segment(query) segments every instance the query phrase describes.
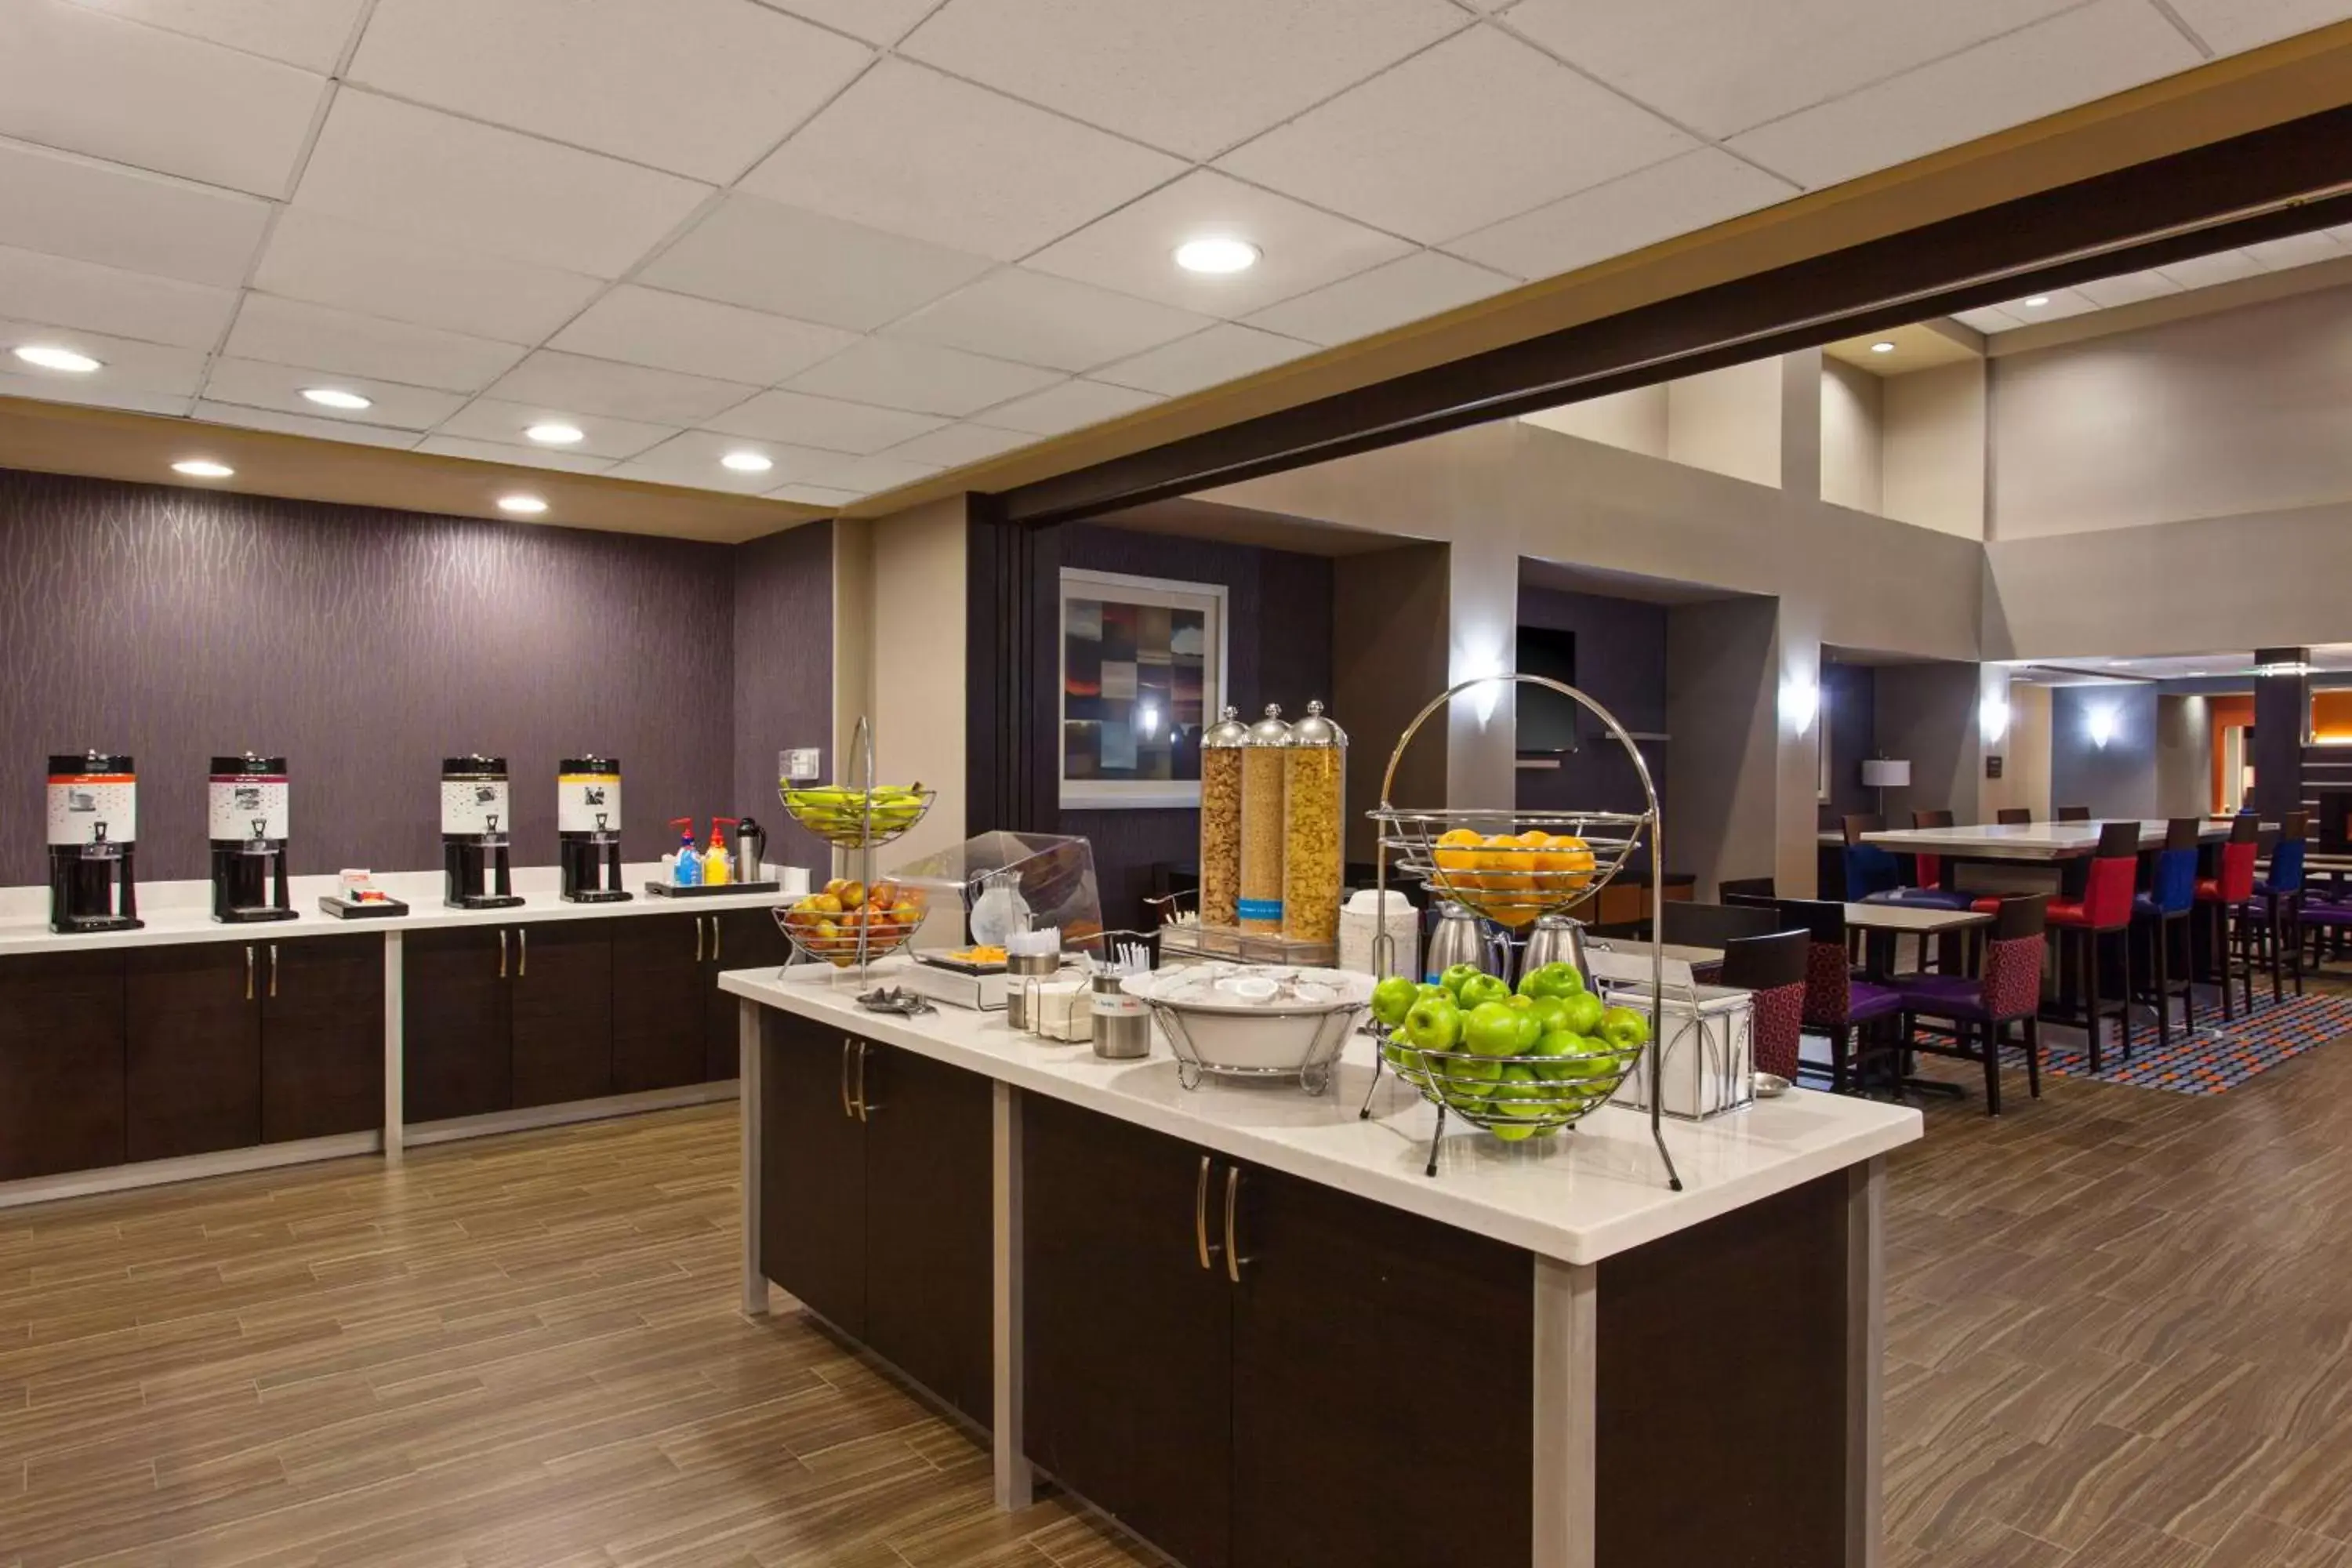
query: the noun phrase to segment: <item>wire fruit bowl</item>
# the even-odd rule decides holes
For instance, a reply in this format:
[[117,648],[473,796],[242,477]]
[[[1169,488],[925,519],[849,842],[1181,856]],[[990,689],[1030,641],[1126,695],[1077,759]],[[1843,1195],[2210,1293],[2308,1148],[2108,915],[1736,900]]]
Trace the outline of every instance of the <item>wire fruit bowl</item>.
[[1394,1039],[1382,1044],[1381,1056],[1398,1076],[1447,1112],[1510,1142],[1552,1134],[1573,1125],[1595,1107],[1608,1100],[1640,1063],[1645,1048],[1643,1045],[1558,1054],[1489,1056],[1461,1050],[1428,1050]]
[[779,796],[786,810],[803,827],[838,849],[856,850],[884,846],[901,837],[923,818],[936,799],[936,792],[920,786],[861,788],[835,784],[800,787],[780,783]]
[[928,911],[928,900],[919,890],[901,888],[887,910],[830,912],[790,905],[774,908],[771,914],[796,952],[809,958],[822,960],[840,968],[887,957],[909,942]]
[[1381,845],[1402,874],[1421,880],[1439,895],[1509,929],[1525,927],[1545,914],[1561,912],[1591,897],[1622,870],[1637,841],[1642,815],[1613,813],[1527,812],[1474,809],[1400,811],[1384,807],[1372,815],[1382,824]]

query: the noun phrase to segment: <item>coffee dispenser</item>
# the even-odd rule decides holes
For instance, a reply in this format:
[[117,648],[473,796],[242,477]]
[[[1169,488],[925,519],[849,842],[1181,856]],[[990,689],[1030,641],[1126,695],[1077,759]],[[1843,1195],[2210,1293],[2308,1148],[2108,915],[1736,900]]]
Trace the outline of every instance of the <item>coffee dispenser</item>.
[[621,887],[621,769],[617,758],[589,755],[564,759],[560,763],[558,812],[561,897],[577,902],[625,901],[633,896]]
[[508,760],[477,754],[444,759],[441,782],[441,825],[445,853],[445,905],[461,909],[492,909],[520,906],[524,900],[510,890],[510,823]]
[[212,757],[208,784],[208,817],[215,921],[234,923],[295,919],[288,890],[289,787],[286,758],[240,755]]
[[136,782],[132,757],[91,751],[80,755],[51,755],[47,762],[47,825],[50,880],[50,929],[61,934],[139,929],[135,893]]

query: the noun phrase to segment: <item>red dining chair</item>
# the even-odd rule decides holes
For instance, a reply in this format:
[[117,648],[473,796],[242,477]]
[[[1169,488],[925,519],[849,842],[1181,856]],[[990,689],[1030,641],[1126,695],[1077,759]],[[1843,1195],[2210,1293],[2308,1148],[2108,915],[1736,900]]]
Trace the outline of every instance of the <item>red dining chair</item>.
[[[2112,935],[2123,936],[2124,982],[2113,1000],[2126,1060],[2131,1056],[2131,974],[2128,934],[2133,910],[2141,827],[2137,820],[2105,823],[2079,898],[2053,899],[2046,907],[2047,926],[2056,944],[2062,996],[2084,998],[2078,1019],[2085,1032],[2092,1072],[2102,1070],[2102,1019],[2110,1008],[2102,996],[2100,975],[2103,939]],[[2074,966],[2074,987],[2067,984],[2070,957]],[[2251,860],[2247,890],[2251,893]]]
[[[1984,950],[1980,972],[1975,974],[1922,974],[1896,977],[1893,984],[1903,1007],[1903,1037],[1911,1050],[1979,1063],[1983,1068],[1988,1115],[2000,1115],[2000,1052],[2013,1026],[2021,1028],[2017,1043],[2024,1051],[2030,1096],[2039,1099],[2040,1062],[2039,1010],[2047,902],[2045,894],[2001,899]],[[1914,1021],[1920,1016],[1949,1022],[1952,1031],[1950,1046],[1915,1035]]]
[[2195,896],[2210,941],[2210,950],[2220,979],[2223,1019],[2234,1019],[2231,991],[2234,969],[2243,981],[2246,1011],[2252,1012],[2252,955],[2255,913],[2252,902],[2259,843],[2259,821],[2252,814],[2242,814],[2233,822],[2230,839],[2220,847],[2214,876],[2199,878]]

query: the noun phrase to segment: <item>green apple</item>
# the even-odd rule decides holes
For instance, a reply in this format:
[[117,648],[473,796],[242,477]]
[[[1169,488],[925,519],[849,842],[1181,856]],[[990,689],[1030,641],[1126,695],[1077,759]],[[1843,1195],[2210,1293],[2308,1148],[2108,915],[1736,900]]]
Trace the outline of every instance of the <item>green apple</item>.
[[1517,1046],[1514,1055],[1526,1055],[1532,1051],[1546,1032],[1543,1022],[1531,1009],[1513,1008],[1513,1014],[1519,1026]]
[[1507,1142],[1516,1142],[1528,1140],[1550,1130],[1538,1127],[1531,1123],[1505,1121],[1487,1129],[1496,1138]]
[[1517,989],[1523,994],[1533,996],[1558,996],[1564,999],[1582,993],[1585,989],[1582,977],[1573,966],[1563,962],[1555,962],[1539,966],[1521,976]]
[[1571,1076],[1565,1063],[1579,1048],[1580,1042],[1578,1037],[1564,1030],[1545,1030],[1529,1049],[1520,1054],[1543,1058],[1530,1065],[1530,1069],[1535,1077],[1548,1080],[1562,1080]]
[[1465,963],[1452,965],[1439,976],[1439,980],[1445,989],[1458,1000],[1465,984],[1484,973],[1476,965]]
[[1629,1048],[1645,1044],[1650,1037],[1650,1025],[1643,1014],[1629,1007],[1612,1006],[1605,1010],[1597,1030],[1603,1039],[1619,1047]]
[[1423,1050],[1445,1051],[1454,1049],[1461,1037],[1463,1024],[1462,1010],[1450,999],[1426,998],[1416,1002],[1408,1013],[1402,1026],[1411,1045]]
[[1615,1047],[1604,1038],[1576,1037],[1570,1052],[1545,1065],[1552,1069],[1550,1075],[1559,1081],[1592,1080],[1614,1076],[1622,1070],[1622,1061]]
[[1505,1067],[1493,1092],[1494,1105],[1504,1115],[1520,1119],[1539,1120],[1552,1113],[1558,1100],[1557,1093],[1550,1084],[1538,1079],[1535,1072],[1526,1066],[1513,1065]]
[[1498,1002],[1486,1002],[1470,1009],[1463,1020],[1462,1039],[1466,1049],[1479,1056],[1497,1058],[1519,1054],[1522,1021],[1525,1016]]
[[1392,1027],[1402,1024],[1418,998],[1418,986],[1403,976],[1390,976],[1380,981],[1371,993],[1370,1006],[1373,1016],[1382,1024]]
[[1497,977],[1479,972],[1463,982],[1457,992],[1457,998],[1464,1007],[1472,1008],[1487,1003],[1500,1004],[1506,1002],[1512,994],[1510,988]]
[[1453,1000],[1455,994],[1444,985],[1432,982],[1424,982],[1415,987],[1415,996],[1423,998],[1438,997]]
[[1563,1003],[1566,1026],[1574,1034],[1590,1036],[1597,1031],[1607,1010],[1606,1005],[1599,996],[1588,991],[1580,993]]
[[1381,1047],[1381,1053],[1391,1067],[1402,1072],[1411,1072],[1422,1070],[1423,1059],[1418,1050],[1413,1049],[1404,1028],[1399,1027],[1391,1031],[1387,1041]]
[[1539,997],[1528,1000],[1528,1010],[1536,1019],[1541,1031],[1549,1032],[1564,1027],[1568,1004],[1556,997]]

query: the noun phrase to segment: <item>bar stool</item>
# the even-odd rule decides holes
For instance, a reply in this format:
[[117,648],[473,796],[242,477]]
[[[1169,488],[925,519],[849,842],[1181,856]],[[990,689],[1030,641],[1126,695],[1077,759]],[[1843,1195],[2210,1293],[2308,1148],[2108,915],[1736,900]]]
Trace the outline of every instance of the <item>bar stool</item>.
[[2058,806],[2054,819],[2061,823],[2081,823],[2092,820],[2090,809],[2086,806]]
[[[2189,940],[2190,917],[2195,906],[2200,819],[2188,816],[2168,821],[2165,847],[2158,855],[2148,890],[2137,894],[2133,905],[2133,931],[2146,942],[2151,958],[2141,973],[2151,980],[2161,1047],[2168,1043],[2170,1000],[2177,994],[2182,1001],[2184,1029],[2194,1030],[2194,953]],[[2171,957],[2176,926],[2183,946],[2177,992],[2171,979]]]
[[1769,935],[1730,939],[1725,942],[1720,984],[1751,992],[1755,1067],[1794,1083],[1799,1070],[1801,1038],[1807,991],[1809,931],[1792,929]]
[[2270,858],[2269,876],[2254,881],[2253,899],[2265,919],[2266,952],[2275,1004],[2284,1000],[2282,968],[2291,963],[2294,993],[2299,997],[2304,994],[2301,925],[2305,887],[2305,865],[2308,812],[2297,811],[2283,816],[2280,834]]
[[2074,957],[2076,981],[2085,1003],[2079,1017],[2086,1036],[2091,1071],[2102,1070],[2102,1018],[2108,1009],[2100,994],[2101,938],[2124,932],[2124,983],[2114,1004],[2126,1059],[2131,1056],[2129,930],[2133,906],[2141,827],[2137,820],[2105,824],[2079,899],[2053,899],[2046,908],[2047,925],[2058,946],[2058,969],[2063,996],[2077,994],[2065,987],[2069,956]]
[[1996,824],[2004,826],[2030,825],[2032,820],[2031,810],[2027,808],[2000,808],[1996,814]]
[[1832,1088],[1843,1093],[1850,1081],[1854,1035],[1898,1017],[1901,998],[1889,988],[1853,979],[1848,963],[1843,905],[1821,900],[1784,900],[1780,906],[1783,921],[1808,933],[1802,1025],[1828,1036],[1832,1049]]
[[[2039,1099],[2040,1045],[2038,1015],[2047,895],[2009,897],[2000,900],[1979,973],[1972,975],[1916,975],[1898,977],[1894,984],[1903,1007],[1903,1039],[1908,1049],[1982,1064],[1989,1116],[2000,1114],[2000,1053],[2011,1026],[2022,1025],[2020,1045],[2025,1055],[2030,1096]],[[1913,1020],[1922,1016],[1950,1022],[1954,1044],[1947,1047],[1914,1038]]]
[[2195,898],[2200,910],[2210,911],[2207,925],[2213,964],[2219,974],[2224,1022],[2234,1019],[2231,991],[2233,967],[2243,979],[2246,1011],[2252,1012],[2252,899],[2259,834],[2258,818],[2243,813],[2234,819],[2229,840],[2221,847],[2215,876],[2199,878]]

